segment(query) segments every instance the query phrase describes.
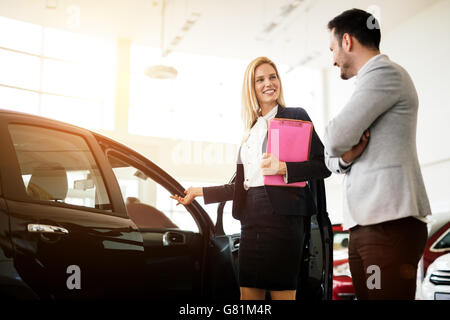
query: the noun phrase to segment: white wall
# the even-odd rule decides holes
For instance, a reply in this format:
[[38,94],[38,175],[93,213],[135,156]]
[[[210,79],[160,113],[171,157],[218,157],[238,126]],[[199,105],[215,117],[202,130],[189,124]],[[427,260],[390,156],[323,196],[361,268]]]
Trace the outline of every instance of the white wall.
[[[413,16],[387,34],[382,33],[381,51],[386,54],[394,61],[401,65],[410,73],[418,92],[420,104],[418,117],[417,140],[418,154],[428,194],[433,212],[450,211],[450,107],[450,65],[448,54],[450,50],[450,40],[449,36],[450,24],[448,17],[450,13],[450,0],[442,0]],[[324,70],[328,95],[326,104],[330,119],[341,109],[349,98],[353,89],[353,82],[340,80],[338,70],[335,68]],[[328,207],[333,222],[340,221],[342,212],[340,177],[334,177],[327,182]]]
[[450,65],[448,53],[450,52],[450,40],[449,36],[450,24],[448,17],[450,13],[450,0],[442,0],[431,7],[413,17],[387,35],[383,42],[383,50],[390,55],[391,59],[398,62],[408,70],[415,83],[420,98],[417,140],[419,159],[422,165],[422,171],[433,212],[450,211],[450,127],[449,123],[450,117]]

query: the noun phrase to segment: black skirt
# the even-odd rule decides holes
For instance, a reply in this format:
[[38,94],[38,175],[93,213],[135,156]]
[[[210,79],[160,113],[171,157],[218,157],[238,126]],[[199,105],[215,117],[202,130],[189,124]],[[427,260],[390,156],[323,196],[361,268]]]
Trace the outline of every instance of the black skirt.
[[304,244],[308,234],[310,218],[305,216],[283,215],[276,214],[273,209],[264,187],[255,187],[248,190],[244,215],[241,221],[241,234],[239,254],[239,281],[241,287],[247,287],[278,291],[283,290],[297,290],[298,281]]

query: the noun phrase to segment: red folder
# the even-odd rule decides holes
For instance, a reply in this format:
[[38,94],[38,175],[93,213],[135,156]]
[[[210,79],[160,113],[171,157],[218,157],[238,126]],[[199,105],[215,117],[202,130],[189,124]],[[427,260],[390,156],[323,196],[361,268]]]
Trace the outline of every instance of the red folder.
[[[313,126],[312,122],[292,119],[275,118],[270,121],[268,133],[267,152],[276,156],[280,161],[287,162],[301,162],[309,160],[312,134],[313,130]],[[264,176],[264,184],[267,185],[294,187],[305,187],[307,182],[298,182],[286,184],[282,175],[270,175]]]

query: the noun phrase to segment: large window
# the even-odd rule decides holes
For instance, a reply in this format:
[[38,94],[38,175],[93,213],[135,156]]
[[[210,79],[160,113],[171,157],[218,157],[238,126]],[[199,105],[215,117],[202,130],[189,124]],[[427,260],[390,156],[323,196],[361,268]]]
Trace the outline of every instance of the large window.
[[[141,135],[200,141],[222,142],[236,144],[241,142],[243,130],[241,118],[241,96],[243,79],[245,70],[250,60],[243,60],[228,58],[180,53],[175,52],[165,58],[161,58],[160,49],[154,49],[132,43],[131,50],[130,101],[129,127],[130,133]],[[322,115],[316,112],[322,108],[320,99],[321,75],[319,71],[298,67],[291,70],[287,65],[277,64],[283,84],[287,107],[303,107],[309,112],[312,119],[317,121],[317,125],[321,126]],[[145,71],[148,67],[161,64],[167,65],[175,68],[178,72],[176,79],[151,79],[145,75]]]
[[[173,53],[165,59],[161,59],[159,50],[133,44],[131,48],[130,105],[129,127],[131,133],[150,136],[176,138],[181,138],[189,140],[239,143],[242,133],[240,114],[240,93],[246,61],[180,53]],[[144,74],[145,68],[159,64],[170,65],[178,71],[177,79],[171,80],[151,79]]]
[[30,113],[68,122],[88,128],[113,130],[114,125],[114,102],[116,51],[115,42],[56,29],[49,28],[12,19],[0,17],[0,54],[0,108]]

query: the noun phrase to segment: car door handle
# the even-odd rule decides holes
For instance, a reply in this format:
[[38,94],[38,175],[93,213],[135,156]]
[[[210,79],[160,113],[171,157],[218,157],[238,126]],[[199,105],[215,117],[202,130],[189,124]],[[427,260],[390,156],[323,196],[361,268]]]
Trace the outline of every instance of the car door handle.
[[163,238],[163,246],[180,245],[185,244],[185,235],[181,233],[168,231],[169,232],[164,233]]
[[69,233],[70,232],[66,229],[61,227],[49,225],[39,224],[28,224],[27,228],[28,232],[37,233],[41,233],[41,234],[45,233],[56,234],[65,235]]

